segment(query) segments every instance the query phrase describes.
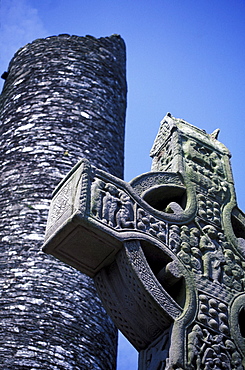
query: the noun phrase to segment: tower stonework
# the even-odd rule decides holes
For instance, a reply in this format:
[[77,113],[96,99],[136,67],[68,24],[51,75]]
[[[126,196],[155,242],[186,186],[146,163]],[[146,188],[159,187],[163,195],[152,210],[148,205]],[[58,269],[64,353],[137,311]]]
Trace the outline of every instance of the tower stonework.
[[1,126],[1,143],[0,148],[1,172],[0,267],[1,305],[0,369],[64,369],[116,369],[117,330],[103,308],[96,294],[92,279],[78,272],[72,268],[41,252],[51,193],[62,178],[77,162],[81,157],[89,159],[94,165],[118,177],[122,177],[124,156],[124,129],[126,102],[125,59],[125,46],[123,40],[118,35],[97,39],[90,36],[82,37],[61,35],[35,41],[19,50],[10,63],[0,102]]

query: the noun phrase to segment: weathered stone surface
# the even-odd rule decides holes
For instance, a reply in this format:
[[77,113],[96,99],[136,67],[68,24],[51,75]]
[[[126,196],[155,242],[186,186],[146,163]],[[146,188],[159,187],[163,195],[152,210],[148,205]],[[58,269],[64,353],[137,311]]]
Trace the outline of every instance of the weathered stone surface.
[[0,300],[1,310],[0,367],[4,369],[115,369],[115,363],[117,334],[114,326],[106,314],[96,293],[91,279],[40,251],[44,233],[51,193],[62,178],[82,156],[89,158],[93,164],[121,178],[123,171],[124,125],[126,100],[125,63],[125,47],[121,37],[115,36],[97,39],[90,36],[84,37],[61,35],[34,41],[18,51],[11,62],[1,98],[1,143],[0,150],[1,166],[1,214],[0,225],[1,245],[0,260],[1,274],[0,278],[1,294]]
[[[210,134],[168,114],[162,122],[151,153],[153,160],[152,172],[140,176],[128,184],[119,179],[93,167],[84,159],[57,189],[52,202],[46,234],[45,250],[94,278],[97,289],[107,310],[118,327],[140,352],[139,370],[178,369],[194,370],[221,369],[244,369],[245,347],[245,331],[244,327],[245,313],[245,271],[245,216],[237,207],[230,163],[230,154],[227,148],[217,140],[217,132]],[[63,205],[62,211],[57,207],[68,188],[72,189],[69,199],[73,199],[72,206]]]

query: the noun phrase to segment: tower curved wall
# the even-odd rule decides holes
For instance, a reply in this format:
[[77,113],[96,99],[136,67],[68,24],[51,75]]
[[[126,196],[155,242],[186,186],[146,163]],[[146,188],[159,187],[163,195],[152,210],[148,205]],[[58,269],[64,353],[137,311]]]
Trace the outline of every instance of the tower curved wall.
[[125,59],[125,46],[123,41],[118,35],[97,39],[90,36],[83,37],[64,35],[60,35],[36,40],[20,49],[11,60],[6,81],[1,96],[0,104],[1,124],[0,128],[1,188],[0,207],[1,211],[0,226],[1,245],[0,252],[0,290],[1,321],[0,330],[0,362],[4,369],[115,369],[117,332],[113,324],[102,307],[91,279],[49,256],[41,252],[51,193],[62,178],[83,156],[89,159],[92,164],[117,176],[122,177],[124,156],[124,131],[126,100]]

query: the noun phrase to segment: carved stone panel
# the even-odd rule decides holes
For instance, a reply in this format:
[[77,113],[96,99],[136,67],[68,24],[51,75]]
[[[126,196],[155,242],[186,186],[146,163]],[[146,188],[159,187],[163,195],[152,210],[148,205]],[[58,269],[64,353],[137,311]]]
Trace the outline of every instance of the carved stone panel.
[[[245,216],[237,207],[228,151],[217,139],[216,134],[208,134],[182,120],[177,120],[168,115],[162,125],[152,151],[154,171],[142,175],[127,183],[104,172],[81,162],[72,175],[78,181],[77,188],[83,195],[77,203],[73,200],[72,213],[65,221],[61,216],[53,226],[52,237],[47,239],[44,250],[93,277],[104,305],[118,327],[140,353],[140,370],[179,369],[194,370],[221,369],[243,369],[245,352],[245,296],[244,292],[245,242]],[[66,197],[68,183],[72,180],[68,177],[58,191]],[[49,217],[54,219],[57,207],[53,206]],[[64,202],[62,213],[72,209]],[[168,149],[172,139],[172,151]],[[170,173],[165,170],[169,164]]]

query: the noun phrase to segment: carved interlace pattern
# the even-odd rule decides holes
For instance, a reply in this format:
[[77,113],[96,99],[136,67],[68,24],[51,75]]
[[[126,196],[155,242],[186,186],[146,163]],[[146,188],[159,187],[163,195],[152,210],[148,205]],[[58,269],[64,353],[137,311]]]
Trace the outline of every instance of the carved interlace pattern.
[[53,200],[51,206],[49,213],[50,212],[49,220],[48,224],[47,229],[61,218],[63,214],[69,210],[71,214],[72,206],[70,200],[72,197],[72,193],[73,191],[72,186],[72,182],[70,181],[63,186],[62,191],[63,192],[59,192]]

